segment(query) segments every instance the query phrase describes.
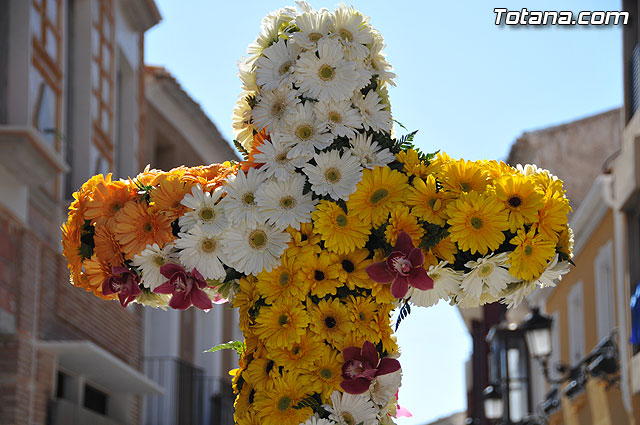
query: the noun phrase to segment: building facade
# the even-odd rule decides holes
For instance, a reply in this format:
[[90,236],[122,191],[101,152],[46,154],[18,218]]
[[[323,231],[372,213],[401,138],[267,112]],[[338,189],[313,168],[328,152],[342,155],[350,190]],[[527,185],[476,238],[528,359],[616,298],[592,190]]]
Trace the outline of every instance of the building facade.
[[[219,423],[214,418],[228,400],[229,385],[222,373],[231,368],[234,358],[230,353],[201,354],[205,348],[236,337],[232,312],[220,307],[207,314],[192,311],[181,315],[174,312],[151,311],[132,304],[125,310],[116,302],[106,302],[70,284],[65,259],[61,256],[60,229],[73,192],[93,174],[112,172],[116,178],[135,175],[147,164],[160,168],[211,163],[236,158],[234,152],[202,111],[166,71],[144,67],[144,33],[162,19],[153,0],[0,0],[0,424],[190,424]],[[164,382],[151,370],[154,360],[169,357],[177,380]],[[164,410],[171,400],[174,404],[171,415]],[[168,415],[164,422],[155,421],[159,413]]]

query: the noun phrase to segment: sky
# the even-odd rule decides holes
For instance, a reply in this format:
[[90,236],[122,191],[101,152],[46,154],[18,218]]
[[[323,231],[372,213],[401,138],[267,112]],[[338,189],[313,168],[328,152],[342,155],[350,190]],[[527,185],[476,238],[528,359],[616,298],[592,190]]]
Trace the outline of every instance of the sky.
[[[441,150],[456,158],[477,159],[505,159],[513,142],[524,132],[562,123],[620,106],[622,101],[621,31],[619,27],[517,27],[495,26],[494,7],[505,7],[511,10],[620,10],[620,1],[549,1],[521,2],[455,1],[362,0],[348,2],[367,15],[386,40],[386,54],[398,77],[396,86],[389,91],[394,118],[411,130],[419,130],[415,143],[426,152]],[[165,66],[204,110],[227,139],[232,141],[231,116],[240,88],[236,65],[258,33],[262,16],[278,8],[293,4],[293,0],[246,0],[242,1],[198,0],[156,0],[163,17],[162,22],[147,32],[145,58],[147,64]],[[397,333],[402,351],[403,385],[400,391],[400,404],[412,411],[414,417],[398,419],[400,425],[422,424],[466,408],[464,365],[471,349],[469,336],[457,310],[443,302],[429,309],[414,309]],[[338,3],[312,0],[311,6],[332,8]]]

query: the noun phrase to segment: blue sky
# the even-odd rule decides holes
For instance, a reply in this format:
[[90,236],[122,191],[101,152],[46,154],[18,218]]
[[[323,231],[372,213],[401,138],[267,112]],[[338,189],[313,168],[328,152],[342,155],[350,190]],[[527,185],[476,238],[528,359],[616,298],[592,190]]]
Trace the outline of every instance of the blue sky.
[[[621,32],[618,27],[496,27],[494,7],[505,7],[511,10],[621,10],[619,1],[539,1],[533,2],[443,1],[365,0],[348,2],[369,16],[372,23],[386,39],[386,53],[398,76],[398,86],[389,91],[394,117],[411,130],[418,129],[417,144],[425,151],[444,150],[452,156],[470,159],[504,159],[512,143],[522,132],[568,121],[619,106],[622,101]],[[213,120],[224,136],[231,140],[231,115],[240,87],[235,64],[258,34],[262,16],[293,1],[252,0],[236,1],[191,0],[187,2],[171,0],[156,0],[164,20],[147,33],[145,57],[148,64],[165,66]],[[442,303],[431,309],[415,309],[399,331],[404,377],[399,402],[414,412],[414,418],[398,420],[401,425],[420,424],[466,408],[464,363],[470,352],[470,340],[457,311]],[[313,1],[309,2],[315,7],[334,7],[336,3]]]

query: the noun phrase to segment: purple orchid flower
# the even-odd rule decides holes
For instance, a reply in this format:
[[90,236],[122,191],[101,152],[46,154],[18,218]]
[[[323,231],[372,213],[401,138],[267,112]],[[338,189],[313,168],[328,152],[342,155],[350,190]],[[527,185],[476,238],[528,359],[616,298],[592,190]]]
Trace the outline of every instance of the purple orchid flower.
[[124,267],[118,266],[112,266],[112,275],[106,278],[103,282],[102,287],[102,291],[104,295],[108,295],[117,294],[120,302],[123,307],[125,307],[141,293],[139,286],[139,276],[135,273]]
[[400,369],[400,364],[398,360],[390,358],[386,358],[380,359],[378,353],[373,344],[369,341],[365,341],[362,348],[356,347],[349,347],[344,349],[342,353],[344,361],[342,368],[342,374],[343,380],[340,384],[344,391],[350,394],[361,394],[368,390],[372,381],[378,376],[394,372]]
[[208,310],[212,308],[212,303],[209,297],[202,289],[207,287],[207,283],[201,274],[194,268],[189,275],[181,265],[171,263],[167,263],[160,268],[160,273],[168,279],[168,280],[156,288],[153,292],[163,294],[171,294],[173,295],[169,303],[170,307],[180,310],[185,310],[192,305],[203,310]]
[[424,260],[424,255],[420,248],[414,247],[411,238],[406,232],[402,231],[398,236],[396,245],[391,253],[385,261],[373,263],[366,268],[368,276],[374,281],[380,283],[386,283],[393,282],[391,286],[391,293],[396,298],[403,298],[409,290],[409,286],[422,290],[428,290],[433,288],[433,281],[428,275],[423,266]]

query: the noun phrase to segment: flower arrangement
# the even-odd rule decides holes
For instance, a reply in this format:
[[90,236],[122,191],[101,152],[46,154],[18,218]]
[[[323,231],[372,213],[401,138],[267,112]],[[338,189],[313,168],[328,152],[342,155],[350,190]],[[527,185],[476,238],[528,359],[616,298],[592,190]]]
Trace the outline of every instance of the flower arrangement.
[[455,160],[443,153],[424,154],[412,145],[414,133],[395,139],[387,89],[395,77],[382,51],[385,42],[363,14],[349,7],[315,10],[302,1],[297,8],[284,8],[265,17],[261,33],[239,66],[244,89],[234,113],[238,149],[246,156],[243,162],[162,171],[149,169],[129,180],[113,181],[110,175],[92,177],[74,196],[67,221],[62,228],[64,254],[68,260],[72,283],[106,299],[118,299],[124,307],[133,302],[153,307],[183,309],[193,306],[204,310],[229,299],[238,310],[245,343],[227,344],[240,352],[239,368],[234,372],[235,423],[272,425],[389,424],[398,413],[397,394],[401,379],[398,347],[391,326],[391,311],[400,307],[398,324],[412,305],[432,306],[442,299],[465,308],[499,300],[513,306],[538,287],[551,286],[568,271],[574,238],[566,220],[570,207],[561,181],[547,171],[528,165],[515,168],[501,162]]

